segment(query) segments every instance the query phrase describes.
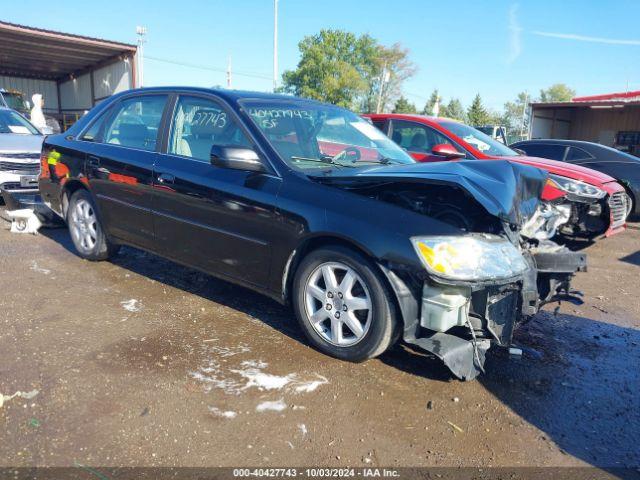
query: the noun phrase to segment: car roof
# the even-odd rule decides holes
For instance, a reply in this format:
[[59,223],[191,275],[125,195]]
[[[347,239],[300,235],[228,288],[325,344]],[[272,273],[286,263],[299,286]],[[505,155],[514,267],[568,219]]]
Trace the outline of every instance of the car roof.
[[578,140],[550,139],[533,139],[529,140],[525,140],[516,142],[512,145],[523,144],[532,144],[536,143],[541,144],[554,144],[574,146],[591,147],[589,146],[597,147],[601,146],[600,144],[593,142]]
[[433,123],[440,124],[444,122],[449,122],[462,123],[460,121],[446,117],[435,117],[426,115],[414,114],[383,113],[378,114],[364,114],[363,116],[367,117],[376,118],[383,118],[410,119],[415,120],[419,122],[426,123]]
[[121,93],[124,94],[152,92],[164,92],[168,93],[179,92],[188,92],[213,94],[227,101],[235,101],[248,99],[255,100],[278,100],[299,101],[317,104],[324,104],[316,100],[292,96],[292,95],[253,91],[236,90],[217,88],[213,88],[186,86],[168,86],[166,87],[147,87],[134,90],[128,90]]

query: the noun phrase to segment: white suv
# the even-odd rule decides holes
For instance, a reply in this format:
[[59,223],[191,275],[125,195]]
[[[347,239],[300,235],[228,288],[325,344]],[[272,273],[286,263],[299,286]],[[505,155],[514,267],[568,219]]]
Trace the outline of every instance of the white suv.
[[40,169],[40,156],[42,144],[44,137],[37,128],[16,111],[8,108],[0,107],[0,190],[11,192],[38,192],[38,176]]

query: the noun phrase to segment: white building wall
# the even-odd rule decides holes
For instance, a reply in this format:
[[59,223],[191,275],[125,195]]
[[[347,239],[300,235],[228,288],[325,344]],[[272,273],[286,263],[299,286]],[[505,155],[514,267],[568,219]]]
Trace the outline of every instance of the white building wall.
[[132,78],[132,66],[130,60],[127,58],[122,61],[103,67],[94,71],[93,75],[95,100],[98,101],[119,92],[126,90],[131,89],[133,85]]
[[79,111],[90,110],[92,107],[90,75],[87,73],[76,78],[65,81],[60,84],[60,98],[61,108],[63,112],[68,111]]
[[0,75],[0,88],[16,90],[22,92],[27,100],[32,104],[31,95],[38,93],[44,96],[45,103],[44,110],[47,112],[56,113],[58,110],[58,103],[56,81],[6,76]]

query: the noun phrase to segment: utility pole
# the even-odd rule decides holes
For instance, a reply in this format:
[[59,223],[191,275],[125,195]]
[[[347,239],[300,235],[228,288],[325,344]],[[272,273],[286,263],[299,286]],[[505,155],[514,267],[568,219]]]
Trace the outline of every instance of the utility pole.
[[143,26],[136,26],[136,34],[138,35],[137,50],[138,81],[139,88],[143,87],[144,77],[143,69],[144,67],[144,55],[143,57],[144,44],[146,41],[147,28]]
[[273,87],[274,93],[277,89],[278,77],[278,0],[274,0],[274,25],[273,48]]
[[378,93],[378,97],[376,109],[376,113],[380,113],[382,100],[382,96],[384,88],[385,83],[389,81],[390,77],[390,72],[387,71],[386,67],[386,63],[385,61],[381,75],[379,92]]
[[522,119],[521,126],[520,139],[523,140],[525,139],[525,123],[527,106],[528,98],[528,94],[526,91],[523,106]]
[[232,85],[232,80],[231,61],[231,55],[229,55],[228,58],[228,62],[226,75],[227,81],[227,88],[229,88],[230,89]]

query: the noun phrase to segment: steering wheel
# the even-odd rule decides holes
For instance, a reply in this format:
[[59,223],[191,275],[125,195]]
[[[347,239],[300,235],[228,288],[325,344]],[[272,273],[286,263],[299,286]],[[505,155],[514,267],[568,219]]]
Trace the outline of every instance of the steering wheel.
[[344,149],[331,158],[332,162],[344,158],[350,160],[354,163],[361,159],[361,152],[357,147],[349,146]]

